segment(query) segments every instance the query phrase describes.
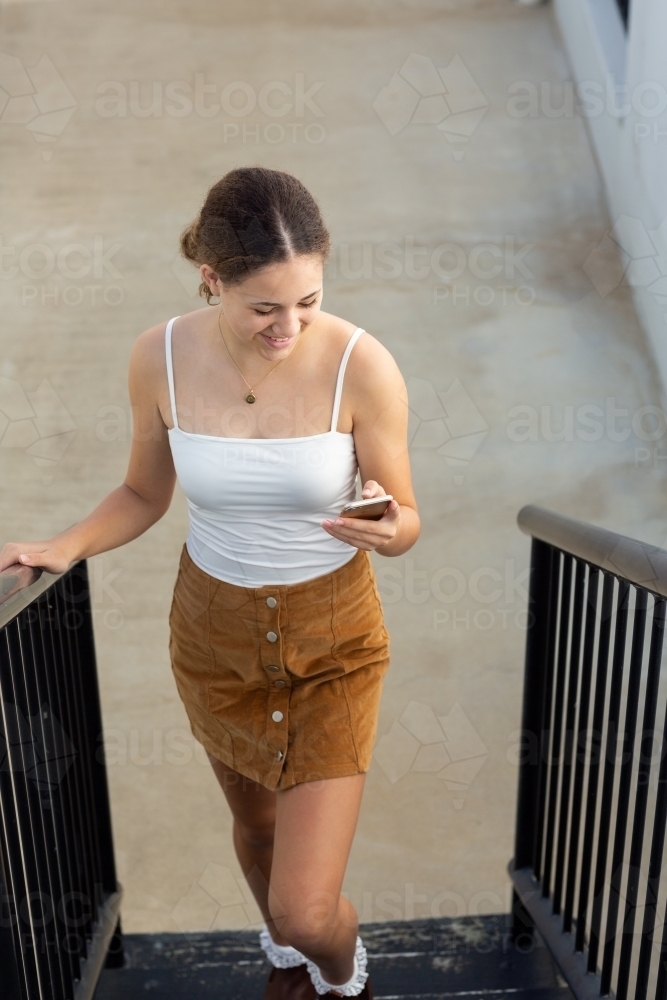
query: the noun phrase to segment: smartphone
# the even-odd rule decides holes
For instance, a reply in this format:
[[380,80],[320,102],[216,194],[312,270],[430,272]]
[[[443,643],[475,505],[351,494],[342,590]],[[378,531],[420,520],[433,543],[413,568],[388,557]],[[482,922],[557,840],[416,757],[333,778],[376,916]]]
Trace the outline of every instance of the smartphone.
[[345,505],[339,516],[344,517],[377,520],[381,519],[393,498],[390,494],[384,496],[351,502]]

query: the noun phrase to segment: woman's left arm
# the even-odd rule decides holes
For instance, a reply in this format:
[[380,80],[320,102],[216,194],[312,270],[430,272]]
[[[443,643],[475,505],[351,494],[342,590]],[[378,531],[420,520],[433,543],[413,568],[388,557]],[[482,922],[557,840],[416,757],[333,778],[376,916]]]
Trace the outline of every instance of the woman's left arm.
[[352,418],[352,430],[363,489],[361,495],[363,499],[390,493],[394,499],[381,519],[377,521],[349,518],[323,521],[322,526],[329,534],[358,548],[375,551],[385,556],[398,556],[410,549],[419,536],[420,522],[412,486],[407,440],[408,410],[407,389],[396,362],[386,349],[370,335],[362,336],[352,352],[346,373],[345,390],[341,417]]

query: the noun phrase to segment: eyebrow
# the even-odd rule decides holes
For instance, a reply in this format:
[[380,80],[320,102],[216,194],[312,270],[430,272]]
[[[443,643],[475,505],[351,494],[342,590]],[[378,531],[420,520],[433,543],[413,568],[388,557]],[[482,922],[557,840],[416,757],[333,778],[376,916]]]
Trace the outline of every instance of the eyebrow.
[[[264,301],[257,301],[249,303],[252,305],[277,306],[281,304],[276,302]],[[302,297],[299,301],[304,301],[313,297],[319,294],[320,289],[319,289]]]

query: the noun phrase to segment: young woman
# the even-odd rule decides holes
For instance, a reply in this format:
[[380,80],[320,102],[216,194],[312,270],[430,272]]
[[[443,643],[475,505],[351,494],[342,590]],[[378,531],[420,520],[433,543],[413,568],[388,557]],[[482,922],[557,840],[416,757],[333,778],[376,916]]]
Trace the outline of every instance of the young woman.
[[[200,267],[202,295],[220,302],[150,328],[138,338],[131,355],[129,386],[135,432],[126,480],[80,523],[47,541],[6,544],[0,555],[0,570],[16,562],[61,573],[73,562],[120,546],[139,536],[166,514],[177,477],[189,501],[190,531],[182,550],[170,613],[170,654],[176,681],[195,736],[205,747],[234,817],[234,842],[238,858],[266,923],[259,938],[273,966],[265,997],[372,996],[355,910],[340,893],[374,741],[382,680],[389,664],[388,639],[368,552],[397,557],[413,545],[420,531],[407,454],[407,400],[404,382],[392,357],[377,340],[352,324],[321,310],[323,271],[330,240],[315,201],[300,182],[288,174],[260,168],[233,169],[211,188],[198,218],[181,236],[182,253]],[[363,483],[362,499],[390,494],[394,497],[380,520],[339,517],[344,505],[355,498],[357,474]]]

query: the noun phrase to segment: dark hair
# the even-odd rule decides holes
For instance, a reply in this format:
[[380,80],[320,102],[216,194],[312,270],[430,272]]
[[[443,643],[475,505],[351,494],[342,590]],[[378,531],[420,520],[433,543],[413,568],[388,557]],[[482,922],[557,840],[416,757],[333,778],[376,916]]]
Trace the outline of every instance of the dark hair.
[[[215,270],[223,284],[231,285],[240,283],[253,273],[269,265],[287,261],[296,256],[317,255],[326,261],[330,248],[330,238],[317,204],[303,184],[291,174],[259,167],[245,167],[231,170],[210,188],[198,218],[181,233],[180,244],[182,256],[198,265],[207,264]],[[210,303],[212,294],[207,284],[203,281],[198,291]]]

